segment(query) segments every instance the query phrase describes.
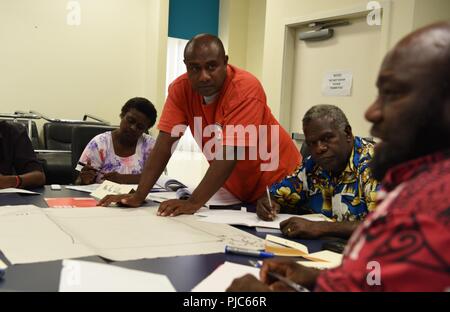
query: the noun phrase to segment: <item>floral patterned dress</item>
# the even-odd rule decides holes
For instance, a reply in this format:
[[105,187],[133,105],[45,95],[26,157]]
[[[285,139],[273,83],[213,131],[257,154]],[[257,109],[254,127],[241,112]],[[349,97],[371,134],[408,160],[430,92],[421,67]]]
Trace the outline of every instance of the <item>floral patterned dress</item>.
[[[121,157],[116,155],[114,149],[112,138],[112,132],[106,132],[96,136],[89,142],[82,154],[79,161],[83,163],[90,163],[92,167],[97,169],[104,173],[116,172],[122,174],[139,174],[143,171],[145,163],[150,153],[154,146],[155,140],[150,136],[144,133],[137,142],[135,154],[128,157]],[[101,174],[96,177],[96,183],[102,183],[102,176]]]

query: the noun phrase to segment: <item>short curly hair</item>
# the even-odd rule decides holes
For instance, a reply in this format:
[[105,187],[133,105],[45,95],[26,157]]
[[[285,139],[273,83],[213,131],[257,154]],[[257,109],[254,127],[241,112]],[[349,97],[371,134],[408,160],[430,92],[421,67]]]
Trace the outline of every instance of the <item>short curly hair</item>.
[[157,111],[153,104],[148,99],[140,97],[136,97],[127,101],[121,110],[121,117],[124,117],[131,109],[135,109],[145,115],[150,121],[150,128],[152,128],[156,122],[157,116]]

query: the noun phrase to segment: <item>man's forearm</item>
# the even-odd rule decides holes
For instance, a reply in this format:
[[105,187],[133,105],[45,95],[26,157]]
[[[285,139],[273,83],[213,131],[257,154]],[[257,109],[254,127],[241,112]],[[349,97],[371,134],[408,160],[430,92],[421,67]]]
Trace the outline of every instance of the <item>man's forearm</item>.
[[318,222],[319,227],[320,225],[322,235],[320,236],[332,236],[344,238],[349,238],[360,224],[361,224],[361,221],[348,221],[344,222]]
[[121,183],[124,184],[139,184],[140,180],[142,175],[140,174],[125,174],[121,175]]
[[212,162],[207,172],[201,182],[193,193],[190,199],[191,202],[199,206],[203,206],[224,184],[229,177],[233,171],[237,163],[236,156],[233,160],[216,160]]
[[39,187],[44,185],[46,181],[45,180],[45,176],[43,172],[39,171],[33,171],[22,175],[20,175],[22,182],[23,183],[19,186],[22,188]]
[[199,206],[203,206],[224,184],[232,172],[235,166],[237,161],[227,160],[215,160],[211,165],[201,182],[193,193],[190,200]]

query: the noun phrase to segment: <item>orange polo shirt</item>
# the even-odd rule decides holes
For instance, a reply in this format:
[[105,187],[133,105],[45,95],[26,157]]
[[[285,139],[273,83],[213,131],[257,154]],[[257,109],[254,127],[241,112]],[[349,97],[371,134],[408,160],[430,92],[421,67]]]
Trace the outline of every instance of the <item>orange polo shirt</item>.
[[[202,96],[193,90],[186,74],[179,77],[169,86],[169,92],[158,127],[161,131],[169,133],[183,125],[189,126],[194,137],[198,137],[197,143],[207,158],[209,162],[213,161],[214,150],[214,144],[225,146],[245,147],[246,155],[242,161],[240,157],[233,171],[223,186],[243,202],[253,203],[265,194],[265,188],[280,180],[286,176],[292,174],[301,161],[300,153],[288,134],[280,125],[271,112],[266,101],[266,96],[262,87],[258,80],[252,74],[228,64],[227,77],[220,93],[214,102],[206,105]],[[239,131],[245,128],[246,132]],[[176,135],[180,136],[179,130]]]

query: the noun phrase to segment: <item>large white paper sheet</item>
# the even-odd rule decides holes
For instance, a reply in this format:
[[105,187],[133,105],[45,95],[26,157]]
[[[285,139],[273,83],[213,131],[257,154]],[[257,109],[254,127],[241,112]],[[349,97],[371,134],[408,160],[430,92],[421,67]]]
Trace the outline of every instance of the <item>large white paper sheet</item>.
[[149,208],[127,209],[98,207],[78,209],[58,209],[50,208],[37,210],[31,206],[27,211],[21,211],[17,214],[2,216],[0,211],[0,248],[12,264],[39,262],[98,255],[116,261],[121,261],[152,258],[219,253],[223,252],[226,245],[248,248],[259,249],[264,248],[264,241],[257,237],[229,226],[199,222],[195,216],[182,216],[174,218],[165,218],[156,216],[156,208]]

